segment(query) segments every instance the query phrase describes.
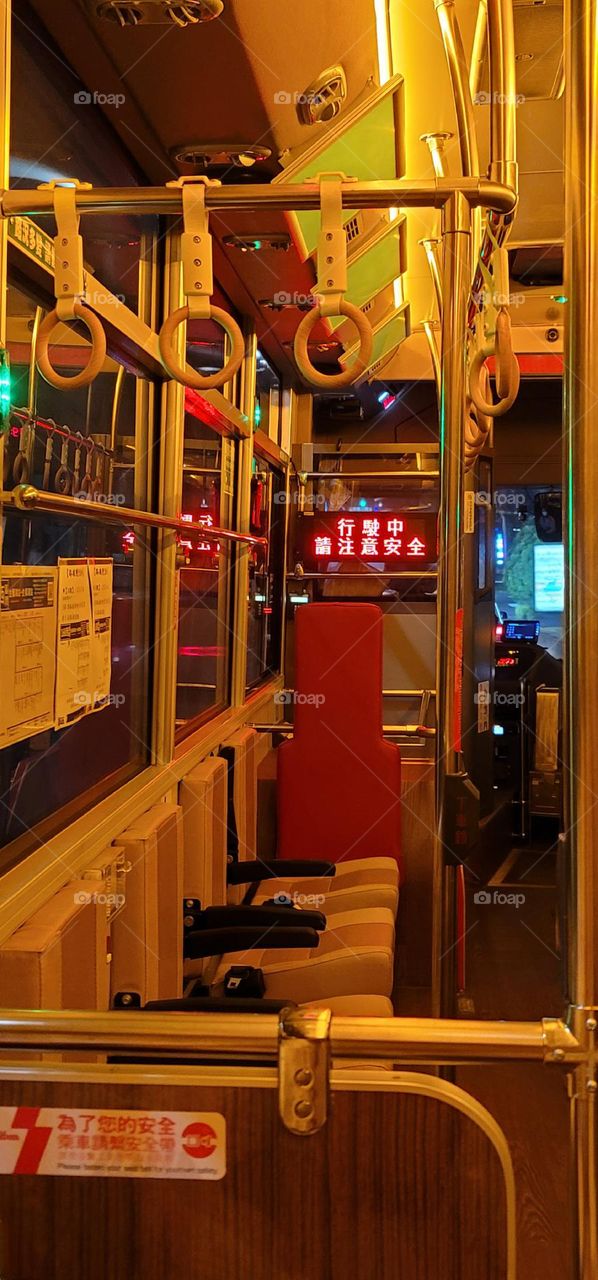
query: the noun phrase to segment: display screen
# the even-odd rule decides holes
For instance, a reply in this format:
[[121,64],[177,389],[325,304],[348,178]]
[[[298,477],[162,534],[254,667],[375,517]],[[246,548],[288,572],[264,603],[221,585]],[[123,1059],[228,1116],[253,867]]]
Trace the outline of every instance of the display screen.
[[317,571],[332,564],[349,565],[356,570],[367,568],[389,571],[412,566],[417,573],[417,567],[436,563],[437,556],[437,537],[436,516],[389,512],[349,512],[345,511],[299,518],[298,523],[298,555],[305,569]]
[[539,612],[562,612],[564,608],[565,577],[564,572],[564,547],[562,543],[541,543],[534,546],[534,607]]
[[504,639],[512,641],[522,641],[536,643],[539,637],[540,629],[540,622],[533,620],[529,621],[507,621],[504,625]]

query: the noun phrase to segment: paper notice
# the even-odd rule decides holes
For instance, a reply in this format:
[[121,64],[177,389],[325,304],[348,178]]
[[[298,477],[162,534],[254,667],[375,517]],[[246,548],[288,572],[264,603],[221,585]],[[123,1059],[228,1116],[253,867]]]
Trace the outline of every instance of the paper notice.
[[57,569],[23,566],[5,567],[0,570],[0,669],[2,673],[3,695],[0,701],[0,746],[7,746],[53,726],[54,715]]
[[111,673],[111,637],[112,617],[113,561],[109,558],[89,560],[88,565],[91,595],[92,619],[91,688],[90,710],[98,710],[107,705],[110,693]]
[[76,721],[90,709],[92,692],[92,613],[90,580],[87,559],[69,560],[60,559],[58,567],[57,637],[55,711],[55,728],[62,728]]

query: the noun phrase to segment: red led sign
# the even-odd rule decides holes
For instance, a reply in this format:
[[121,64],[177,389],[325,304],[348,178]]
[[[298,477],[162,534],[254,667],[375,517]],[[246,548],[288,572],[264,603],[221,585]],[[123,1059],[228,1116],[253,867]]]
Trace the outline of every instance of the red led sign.
[[350,512],[344,511],[301,518],[299,525],[299,554],[305,570],[316,570],[332,565],[349,563],[357,569],[370,566],[387,570],[435,563],[437,556],[437,532],[435,515],[400,514],[393,512]]

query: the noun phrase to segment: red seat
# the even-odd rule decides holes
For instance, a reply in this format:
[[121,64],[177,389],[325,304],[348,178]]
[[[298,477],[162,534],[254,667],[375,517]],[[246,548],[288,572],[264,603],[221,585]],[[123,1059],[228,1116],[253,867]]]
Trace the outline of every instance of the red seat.
[[285,859],[300,858],[329,859],[333,862],[383,855],[400,861],[400,748],[384,741],[382,729],[382,687],[383,615],[375,604],[321,604],[305,605],[298,610],[296,621],[295,730],[293,739],[283,743],[278,751],[278,856]]

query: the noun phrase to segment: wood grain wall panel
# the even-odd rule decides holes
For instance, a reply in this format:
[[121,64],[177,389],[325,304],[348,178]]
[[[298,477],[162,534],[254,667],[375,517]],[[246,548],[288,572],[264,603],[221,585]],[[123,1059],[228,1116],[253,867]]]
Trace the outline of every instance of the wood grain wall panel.
[[3,1271],[8,1280],[175,1280],[358,1280],[505,1280],[505,1221],[502,1176],[496,1154],[473,1124],[436,1100],[372,1092],[334,1091],[328,1125],[315,1137],[299,1138],[284,1129],[278,1115],[276,1090],[212,1086],[66,1083],[0,1081],[0,1105],[135,1108],[221,1111],[227,1118],[227,1176],[220,1182],[13,1177],[0,1177],[0,1214],[8,1249]]

